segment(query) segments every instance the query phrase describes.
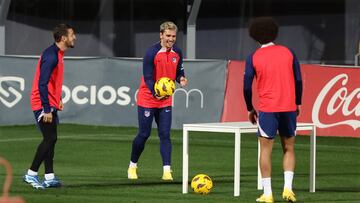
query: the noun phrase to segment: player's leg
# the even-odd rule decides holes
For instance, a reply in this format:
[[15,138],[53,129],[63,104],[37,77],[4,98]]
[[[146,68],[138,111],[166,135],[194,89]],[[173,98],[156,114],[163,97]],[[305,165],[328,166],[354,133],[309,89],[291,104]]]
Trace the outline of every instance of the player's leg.
[[43,189],[43,187],[42,183],[40,183],[38,176],[38,171],[41,164],[44,160],[47,155],[48,154],[53,142],[56,137],[54,139],[54,131],[56,131],[56,124],[57,126],[55,119],[50,123],[44,123],[42,120],[41,113],[41,109],[40,111],[36,111],[34,112],[36,120],[39,122],[37,123],[43,137],[43,138],[42,142],[38,145],[33,161],[30,168],[24,176],[24,181],[30,184],[35,188],[39,188]]
[[273,199],[271,183],[272,161],[272,151],[274,140],[277,130],[278,126],[277,115],[276,113],[271,113],[259,112],[258,124],[259,126],[258,138],[260,143],[260,162],[259,160],[261,175],[262,173],[262,185],[264,189],[263,194],[255,201],[260,202],[273,202]]
[[139,106],[138,109],[138,122],[139,126],[138,133],[134,140],[133,141],[132,147],[131,160],[133,163],[137,163],[140,156],[144,149],[145,145],[145,143],[149,137],[151,132],[152,123],[154,115],[154,109],[148,108],[144,108]]
[[53,115],[53,122],[55,122],[55,125],[51,133],[51,140],[50,147],[47,154],[46,154],[44,159],[45,173],[45,179],[43,183],[44,186],[47,187],[59,187],[61,186],[61,182],[60,181],[55,175],[53,167],[53,162],[54,156],[55,146],[57,139],[57,129],[58,119],[57,112],[54,112]]
[[280,114],[279,125],[279,133],[281,137],[281,141],[283,150],[283,160],[284,180],[284,184],[283,197],[286,201],[291,202],[296,202],[295,194],[292,189],[292,184],[294,175],[295,163],[296,163],[295,158],[295,150],[294,150],[296,130],[296,112],[284,112]]
[[154,109],[148,108],[146,108],[138,106],[138,122],[139,126],[138,133],[134,140],[133,139],[132,147],[131,158],[128,171],[128,178],[131,179],[137,179],[138,177],[136,172],[138,160],[144,149],[145,145],[146,142],[150,135],[151,131],[152,123],[154,115]]
[[53,144],[56,140],[56,126],[55,122],[49,123],[45,123],[41,122],[39,122],[39,127],[43,136],[43,140],[42,141],[38,146],[34,159],[30,168],[32,171],[36,171],[37,172],[41,164],[48,155],[53,145]]
[[[290,137],[282,136],[281,139],[281,141],[283,149],[283,169],[286,173],[286,171],[294,172],[295,166],[295,152],[294,147],[295,141],[295,137]],[[291,189],[291,188],[292,187],[288,188]]]
[[295,137],[290,137],[282,136],[281,138],[283,149],[284,156],[283,157],[284,180],[284,187],[282,197],[283,195],[283,199],[289,202],[296,202],[295,194],[294,193],[292,189],[292,184],[294,175],[295,163],[295,154],[294,149]]
[[172,110],[171,106],[159,109],[155,115],[155,120],[157,124],[158,128],[158,133],[160,140],[160,152],[162,157],[163,163],[163,174],[162,179],[165,180],[173,180],[170,167],[171,165],[171,155],[172,147],[170,137],[171,124],[172,116]]
[[272,149],[274,140],[269,138],[259,137],[260,147],[260,162],[259,160],[261,175],[262,173],[262,184],[264,191],[263,190],[263,195],[259,198],[256,200],[259,202],[271,202],[273,201],[271,181],[272,163]]

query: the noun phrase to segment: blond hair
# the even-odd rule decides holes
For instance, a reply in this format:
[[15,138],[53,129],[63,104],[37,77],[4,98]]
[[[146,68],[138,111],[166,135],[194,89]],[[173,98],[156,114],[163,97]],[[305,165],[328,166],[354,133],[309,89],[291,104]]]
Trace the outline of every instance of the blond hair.
[[176,33],[178,29],[176,25],[176,24],[170,21],[165,21],[167,22],[163,22],[160,26],[160,31],[162,34],[165,30],[169,29],[167,30],[174,30]]

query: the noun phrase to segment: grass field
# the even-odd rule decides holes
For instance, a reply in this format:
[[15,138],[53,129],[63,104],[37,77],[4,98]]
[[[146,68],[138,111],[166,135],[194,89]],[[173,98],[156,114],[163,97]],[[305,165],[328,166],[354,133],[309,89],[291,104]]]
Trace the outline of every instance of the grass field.
[[[190,164],[190,177],[200,173],[205,173],[211,176],[214,182],[213,191],[208,195],[204,196],[191,193],[182,195],[182,131],[172,131],[173,152],[172,156],[173,182],[163,182],[161,178],[162,172],[161,159],[159,151],[159,140],[154,129],[139,163],[138,173],[141,179],[134,181],[128,180],[126,173],[130,155],[132,138],[136,135],[137,128],[103,127],[75,125],[60,125],[55,157],[55,171],[65,185],[59,189],[35,190],[28,185],[23,183],[21,177],[29,166],[33,158],[35,150],[41,139],[41,136],[34,125],[29,126],[6,126],[0,127],[0,154],[10,161],[14,170],[14,175],[10,196],[23,196],[28,203],[55,203],[59,202],[76,203],[102,202],[106,203],[119,202],[246,202],[253,202],[261,192],[256,190],[257,172],[257,141],[256,136],[251,134],[242,136],[241,161],[241,196],[233,198],[233,180],[234,136],[230,134],[210,133],[191,133],[189,142]],[[294,190],[297,194],[298,202],[360,202],[360,139],[351,138],[317,137],[317,162],[316,193],[309,193],[309,136],[298,136],[296,145],[297,163],[294,184]],[[283,185],[283,177],[281,165],[281,147],[277,138],[273,154],[273,173],[272,182],[275,199],[281,202],[281,193]],[[4,169],[0,169],[0,182],[4,180]],[[40,170],[41,179],[43,176],[43,166]]]

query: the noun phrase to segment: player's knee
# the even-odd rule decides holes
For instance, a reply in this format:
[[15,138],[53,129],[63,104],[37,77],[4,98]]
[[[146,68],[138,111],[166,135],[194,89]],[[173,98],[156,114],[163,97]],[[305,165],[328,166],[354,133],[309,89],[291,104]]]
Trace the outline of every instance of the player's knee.
[[159,134],[160,140],[160,142],[165,143],[170,143],[171,142],[170,138],[170,134]]
[[163,129],[158,129],[158,134],[160,138],[165,137],[170,137],[170,129],[166,129],[162,128]]
[[291,144],[287,145],[284,145],[283,150],[284,153],[294,153],[294,145],[289,145]]
[[150,135],[150,132],[140,131],[137,136],[139,138],[145,140],[147,140]]
[[170,133],[166,132],[159,132],[159,136],[160,140],[165,141],[170,141]]
[[138,134],[133,141],[134,146],[135,145],[139,145],[137,146],[141,145],[144,145],[148,138],[148,136],[144,135]]
[[55,144],[57,141],[57,137],[53,137],[55,138],[52,138],[52,142]]
[[169,137],[165,137],[167,138],[160,138],[160,141],[164,143],[170,143],[171,141]]
[[49,137],[50,141],[50,142],[55,143],[57,142],[57,136],[58,135],[54,134],[53,135]]
[[43,140],[44,143],[48,145],[52,145],[56,143],[57,141],[57,137],[55,136],[50,136]]
[[160,139],[161,142],[170,142],[171,141],[169,136],[161,136]]

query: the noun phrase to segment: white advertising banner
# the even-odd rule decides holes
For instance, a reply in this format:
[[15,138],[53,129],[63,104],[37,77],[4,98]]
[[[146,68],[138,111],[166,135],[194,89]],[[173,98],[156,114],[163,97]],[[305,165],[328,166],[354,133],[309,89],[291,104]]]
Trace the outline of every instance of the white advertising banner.
[[[65,105],[64,111],[59,113],[60,123],[69,123],[99,125],[136,126],[138,122],[137,117],[136,95],[142,73],[142,59],[108,58],[65,58],[65,68],[62,98]],[[188,87],[182,88],[177,88],[173,96],[173,117],[172,128],[181,129],[183,123],[204,122],[219,122],[223,108],[227,60],[193,60],[184,62],[185,74],[189,81]],[[9,125],[30,124],[35,122],[30,106],[29,97],[38,58],[26,57],[9,57],[1,56],[0,61],[0,125]]]

